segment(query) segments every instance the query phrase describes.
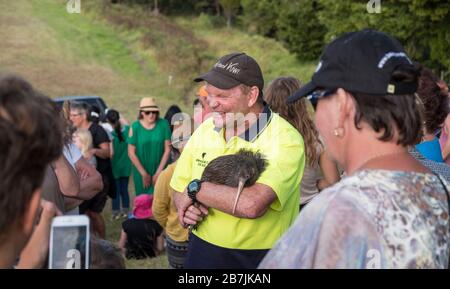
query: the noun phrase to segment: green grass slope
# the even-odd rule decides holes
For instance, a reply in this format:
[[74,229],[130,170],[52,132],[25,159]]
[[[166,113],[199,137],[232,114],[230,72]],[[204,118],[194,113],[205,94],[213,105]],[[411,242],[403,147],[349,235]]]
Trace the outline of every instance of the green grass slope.
[[[66,0],[15,0],[0,2],[0,71],[17,73],[23,76],[44,93],[52,97],[67,95],[99,95],[104,98],[108,105],[119,110],[131,121],[135,119],[139,100],[146,95],[155,97],[163,112],[172,104],[178,104],[185,111],[192,112],[191,105],[197,85],[191,81],[196,75],[209,69],[219,56],[236,51],[243,51],[254,57],[260,64],[265,76],[266,85],[277,76],[293,75],[304,81],[308,80],[314,69],[316,63],[302,63],[286,50],[279,42],[256,35],[250,35],[236,29],[229,29],[215,25],[215,18],[208,16],[167,18],[162,15],[155,16],[145,11],[120,5],[103,5],[108,1],[81,0],[81,14],[69,14],[66,10]],[[167,268],[167,261],[164,255],[150,260],[127,261],[127,268]],[[104,213],[107,226],[107,240],[118,241],[121,231],[120,222],[111,220],[110,203],[108,203]],[[130,185],[130,194],[134,193]]]

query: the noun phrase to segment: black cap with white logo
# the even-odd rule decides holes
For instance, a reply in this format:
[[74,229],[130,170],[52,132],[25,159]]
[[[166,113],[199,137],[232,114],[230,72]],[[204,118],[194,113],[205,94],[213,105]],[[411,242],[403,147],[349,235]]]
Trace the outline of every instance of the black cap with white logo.
[[264,82],[262,72],[257,62],[251,57],[243,53],[233,53],[224,56],[218,60],[216,64],[206,73],[194,79],[195,82],[206,81],[217,88],[224,89],[229,89],[237,86],[241,84],[244,84],[248,86],[255,86],[259,88],[260,92],[263,90]]
[[384,33],[370,29],[365,30],[348,33],[332,41],[325,49],[311,81],[287,99],[288,102],[292,102],[309,95],[314,91],[318,89],[333,89],[342,88],[351,92],[382,95],[395,94],[412,94],[416,92],[418,83],[396,83],[391,81],[392,72],[400,66],[413,66],[412,62],[406,54],[401,44],[395,39]]

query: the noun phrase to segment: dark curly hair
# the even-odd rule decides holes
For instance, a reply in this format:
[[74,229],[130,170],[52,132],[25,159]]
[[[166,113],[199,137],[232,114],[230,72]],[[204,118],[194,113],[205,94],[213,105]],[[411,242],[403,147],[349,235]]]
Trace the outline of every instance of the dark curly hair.
[[422,105],[422,114],[426,133],[434,134],[440,129],[446,118],[448,113],[448,98],[444,90],[438,85],[439,79],[432,71],[426,68],[423,68],[419,79],[419,87],[417,93]]

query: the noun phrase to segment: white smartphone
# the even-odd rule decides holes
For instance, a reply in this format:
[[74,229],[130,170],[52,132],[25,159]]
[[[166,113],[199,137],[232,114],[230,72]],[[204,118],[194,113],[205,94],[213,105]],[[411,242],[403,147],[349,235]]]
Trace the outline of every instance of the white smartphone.
[[58,216],[53,219],[51,227],[49,253],[49,269],[89,269],[90,226],[88,217],[84,215],[72,215],[70,216]]

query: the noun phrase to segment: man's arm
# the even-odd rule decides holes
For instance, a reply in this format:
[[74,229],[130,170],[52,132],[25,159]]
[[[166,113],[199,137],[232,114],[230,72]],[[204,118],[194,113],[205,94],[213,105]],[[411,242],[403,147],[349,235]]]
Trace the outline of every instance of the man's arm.
[[111,154],[110,150],[110,146],[108,142],[104,142],[99,145],[99,148],[95,148],[91,149],[92,153],[96,156],[103,159],[107,159],[110,158]]
[[40,219],[39,217],[39,222],[36,226],[27,244],[20,254],[20,259],[18,264],[15,268],[22,269],[42,269],[45,265],[45,261],[48,255],[51,224],[52,221],[55,216],[61,216],[62,214],[52,202],[41,200],[41,205],[42,209]]
[[80,158],[75,164],[76,169],[78,175],[77,180],[79,180],[79,190],[77,194],[69,196],[70,195],[65,195],[64,199],[65,203],[65,210],[69,211],[79,206],[84,200],[88,200],[95,196],[99,192],[103,189],[103,181],[101,176],[99,172],[83,158]]
[[[231,215],[242,218],[257,218],[263,215],[276,198],[276,194],[271,188],[266,185],[256,183],[252,186],[243,189],[238,201],[235,213],[232,214],[233,207],[237,192],[237,188],[205,182],[201,184],[201,189],[197,194],[196,199],[203,205],[207,207],[211,207]],[[186,192],[182,193],[176,192],[174,195],[174,200],[179,213],[180,222],[185,226],[188,224],[195,224],[203,218],[206,214],[203,207],[197,208],[193,206],[191,199],[187,196]]]
[[94,146],[98,146],[98,148],[94,148],[89,150],[89,152],[98,157],[104,159],[109,159],[111,154],[110,149],[110,145],[111,139],[108,134],[108,133],[102,126],[98,125],[97,128],[96,132],[93,136],[93,142]]
[[[257,218],[263,216],[271,204],[276,198],[276,194],[271,188],[266,185],[255,183],[253,186],[245,188],[241,192],[234,216],[242,218]],[[237,194],[237,188],[205,182],[201,185],[201,189],[196,196],[198,201],[208,207],[212,207],[228,214],[232,214],[233,207]]]
[[78,177],[76,173],[68,162],[63,154],[52,164],[56,176],[58,180],[59,187],[63,195],[71,197],[79,194],[80,188]]
[[78,207],[83,201],[83,200],[65,196],[64,198],[64,202],[65,212],[71,211],[72,210]]

